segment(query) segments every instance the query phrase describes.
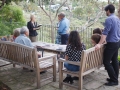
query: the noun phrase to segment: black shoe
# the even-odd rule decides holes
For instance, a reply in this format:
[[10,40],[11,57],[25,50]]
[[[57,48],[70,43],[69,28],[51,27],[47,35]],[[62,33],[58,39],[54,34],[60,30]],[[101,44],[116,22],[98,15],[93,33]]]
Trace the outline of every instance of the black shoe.
[[69,77],[67,77],[62,81],[68,83],[69,81]]
[[79,78],[77,77],[72,77],[73,80],[79,80]]
[[113,81],[111,79],[108,78],[106,79],[108,82]]
[[73,84],[73,80],[71,76],[68,76],[62,81],[68,83]]
[[69,79],[69,83],[71,84],[75,83],[73,81],[73,79],[70,75]]
[[33,72],[33,70],[30,70],[30,72]]
[[109,86],[114,86],[119,84],[116,82],[110,82],[112,81],[109,82],[104,84],[104,85]]
[[41,72],[39,73],[41,74],[48,72],[46,70]]

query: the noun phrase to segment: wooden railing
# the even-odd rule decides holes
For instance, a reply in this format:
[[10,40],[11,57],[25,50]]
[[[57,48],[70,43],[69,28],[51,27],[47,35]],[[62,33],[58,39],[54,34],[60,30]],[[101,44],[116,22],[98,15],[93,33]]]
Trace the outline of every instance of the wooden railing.
[[[38,29],[38,41],[47,42],[51,43],[55,43],[57,32],[57,30],[55,26],[54,25],[52,30],[51,31],[51,26],[49,25],[42,25],[40,29],[39,31]],[[76,26],[72,27],[71,25],[70,29],[71,31],[74,30],[78,30],[82,41],[85,45],[86,43],[86,47],[89,48],[92,46],[90,42],[91,41],[90,37],[91,38],[93,28],[87,28],[86,30],[82,30],[80,27],[74,27]],[[52,38],[53,40],[55,42],[52,42]],[[54,33],[51,33],[52,32]]]
[[[55,43],[57,32],[57,30],[55,26],[53,26],[53,32],[55,32],[51,34],[51,26],[49,25],[42,25],[40,29],[39,31],[38,29],[38,41],[46,42],[51,43]],[[91,36],[94,28],[88,28],[85,30],[83,30],[79,27],[71,26],[70,28],[71,32],[73,30],[78,30],[82,41],[85,45],[87,49],[93,47],[91,43]],[[52,42],[52,38],[53,39],[55,39],[53,41],[55,42]],[[119,56],[120,54],[120,48],[119,50]],[[53,38],[52,37],[53,34]]]
[[[53,33],[50,32],[52,32],[51,27],[50,25],[42,25],[40,29],[39,31],[38,29],[38,41],[46,42],[50,43],[55,43],[57,32],[57,30],[55,26],[53,26]],[[92,47],[91,43],[91,39],[90,39],[94,28],[88,28],[85,30],[83,30],[79,27],[71,26],[70,28],[71,32],[73,30],[78,30],[82,41],[86,46],[86,48],[88,48]],[[8,36],[0,36],[0,39],[4,37],[5,37],[6,40],[10,38],[7,38],[11,35],[6,35]],[[14,32],[12,30],[14,29],[12,28],[11,27],[11,32]],[[120,49],[119,51],[119,56],[120,54]],[[18,25],[20,25],[19,23]],[[53,42],[52,41],[53,38]],[[4,28],[3,29],[4,31]]]

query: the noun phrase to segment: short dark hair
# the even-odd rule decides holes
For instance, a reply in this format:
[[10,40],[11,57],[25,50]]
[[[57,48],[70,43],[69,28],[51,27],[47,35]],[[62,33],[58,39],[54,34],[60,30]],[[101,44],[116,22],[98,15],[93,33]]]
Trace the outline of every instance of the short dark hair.
[[115,8],[114,5],[110,4],[105,7],[105,11],[108,11],[109,9],[110,13],[114,13],[115,12]]
[[97,28],[93,30],[93,34],[100,34],[101,35],[102,34],[102,30],[99,28]]
[[93,34],[91,37],[92,40],[97,44],[98,44],[101,38],[101,35],[99,34]]
[[60,16],[65,17],[65,13],[63,12],[62,12],[58,14],[58,18]]

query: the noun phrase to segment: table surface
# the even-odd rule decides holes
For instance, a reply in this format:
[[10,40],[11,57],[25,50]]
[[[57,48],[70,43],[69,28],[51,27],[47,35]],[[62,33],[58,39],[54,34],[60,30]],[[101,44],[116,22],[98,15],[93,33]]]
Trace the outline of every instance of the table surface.
[[41,49],[48,50],[58,52],[65,52],[66,50],[66,46],[68,45],[63,45],[50,43],[43,42],[37,41],[39,42],[32,42],[33,46],[37,46],[39,48],[43,48]]

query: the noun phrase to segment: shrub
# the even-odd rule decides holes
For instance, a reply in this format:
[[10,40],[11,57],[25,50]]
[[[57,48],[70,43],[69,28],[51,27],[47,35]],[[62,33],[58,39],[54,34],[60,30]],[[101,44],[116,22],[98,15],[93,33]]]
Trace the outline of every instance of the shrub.
[[12,5],[5,5],[2,9],[0,13],[0,22],[1,20],[0,25],[0,36],[9,35],[13,33],[13,29],[21,27],[24,25],[25,25],[25,19],[23,18],[23,14],[22,9],[15,5],[14,6]]
[[11,22],[13,23],[8,22],[2,23],[4,22],[0,22],[0,28],[1,26],[0,31],[0,36],[9,35],[13,34],[13,31],[15,28],[19,28],[25,25],[24,23],[16,22]]
[[3,18],[1,19],[9,22],[11,18],[13,22],[21,22],[25,23],[25,19],[23,17],[23,13],[21,8],[15,5],[14,6],[12,5],[5,5],[2,9],[0,13],[0,18]]

